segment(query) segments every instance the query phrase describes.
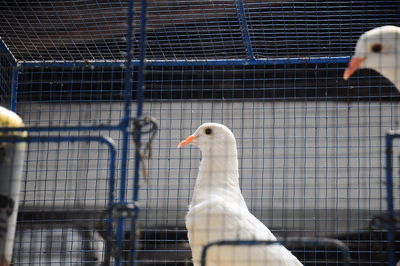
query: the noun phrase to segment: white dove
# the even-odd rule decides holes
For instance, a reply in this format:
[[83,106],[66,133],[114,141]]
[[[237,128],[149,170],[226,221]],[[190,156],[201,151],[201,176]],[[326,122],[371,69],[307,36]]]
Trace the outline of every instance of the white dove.
[[348,67],[343,74],[343,78],[347,80],[357,69],[364,68],[369,68],[378,72],[392,82],[399,91],[400,89],[400,27],[392,26],[382,26],[366,32],[360,36],[355,49],[355,53],[350,62]]
[[[201,254],[203,247],[209,243],[222,240],[276,240],[276,238],[267,227],[249,212],[239,186],[239,176],[236,141],[232,132],[225,125],[214,123],[204,123],[193,134],[180,143],[179,148],[192,143],[201,149],[202,157],[192,199],[186,218],[186,225],[188,232],[189,243],[191,247],[194,266],[199,266],[201,262]],[[296,257],[282,245],[277,244],[257,246],[212,246],[207,253],[206,266],[250,266],[272,265],[276,266],[283,265],[302,265]]]

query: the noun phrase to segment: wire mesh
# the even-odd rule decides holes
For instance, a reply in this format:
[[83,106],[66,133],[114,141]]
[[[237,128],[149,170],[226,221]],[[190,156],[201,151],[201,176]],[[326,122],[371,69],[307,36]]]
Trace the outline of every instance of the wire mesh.
[[65,1],[56,3],[52,1],[42,1],[38,2],[26,1],[13,2],[9,1],[2,1],[0,11],[3,18],[0,35],[4,37],[5,42],[10,44],[10,48],[15,57],[24,61],[47,60],[98,60],[123,59],[126,45],[124,38],[126,33],[126,1],[78,1]]
[[115,125],[119,123],[119,119],[123,113],[123,70],[121,67],[115,68],[108,68],[102,67],[96,68],[84,67],[75,69],[63,68],[43,68],[23,69],[20,74],[18,96],[18,100],[20,112],[23,112],[31,125],[40,126],[45,126],[51,124],[52,126],[75,125],[87,126],[102,125]]
[[[355,43],[360,34],[372,28],[389,24],[400,25],[400,5],[394,1],[258,1],[252,0],[168,1],[148,1],[148,15],[144,114],[158,118],[160,132],[152,143],[153,159],[143,163],[144,169],[139,198],[141,208],[137,238],[137,265],[191,265],[191,255],[185,224],[185,215],[193,193],[200,154],[196,149],[176,150],[177,143],[190,134],[203,122],[213,121],[227,125],[235,134],[238,144],[240,185],[249,210],[279,237],[328,237],[341,240],[348,246],[353,265],[380,265],[387,260],[386,229],[373,221],[386,210],[384,174],[384,137],[387,129],[399,127],[398,94],[392,84],[372,70],[362,70],[348,82],[342,80],[345,63],[353,53]],[[83,126],[86,130],[66,131],[69,136],[98,136],[104,134],[111,136],[120,148],[123,137],[120,131],[106,130],[101,131],[90,130],[91,126],[117,126],[124,113],[124,65],[127,31],[126,18],[128,1],[75,1],[0,2],[0,35],[20,64],[17,101],[17,110],[29,126]],[[21,210],[15,245],[14,264],[40,264],[62,265],[99,263],[104,257],[105,238],[94,228],[100,212],[107,207],[107,157],[104,148],[92,143],[56,144],[29,144]],[[306,265],[337,265],[341,263],[337,250],[292,244],[287,247]],[[133,89],[138,78],[140,5],[135,0],[133,28]],[[0,54],[0,100],[2,104],[10,102],[10,70]],[[127,176],[133,175],[134,152],[128,152]],[[133,195],[133,180],[129,178],[124,191],[129,199]],[[130,246],[126,244],[123,262],[127,262]],[[136,149],[134,143],[129,143],[129,151]],[[135,101],[135,90],[129,98]],[[129,226],[125,233],[128,241]]]
[[[220,0],[207,2],[191,0],[169,1],[148,1],[147,60],[166,60],[235,59],[248,57],[247,47],[251,45],[255,58],[322,57],[348,56],[352,53],[354,41],[365,31],[377,26],[394,24],[398,23],[397,12],[399,8],[395,1],[366,1],[362,0],[350,1],[288,1]],[[124,60],[126,51],[126,17],[127,1],[86,0],[62,1],[56,5],[53,1],[42,1],[35,3],[27,1],[19,2],[2,1],[0,11],[3,19],[0,29],[0,34],[16,58],[22,61],[31,61],[54,60],[58,61],[73,60]],[[135,59],[138,54],[137,45],[140,17],[135,15],[134,25],[135,31]],[[243,40],[243,20],[248,30],[248,40]],[[135,3],[135,14],[140,13],[140,5]],[[243,5],[243,14],[240,13],[240,5]]]
[[[116,235],[106,232],[110,222],[106,221],[110,200],[110,157],[106,146],[89,142],[77,143],[52,143],[30,144],[27,160],[25,187],[23,187],[24,203],[20,212],[19,228],[15,245],[15,265],[30,264],[72,265],[79,263],[97,265],[107,260],[106,245],[114,243]],[[108,136],[115,140],[118,148],[122,138],[120,132],[115,130],[123,113],[122,90],[122,68],[117,69],[95,69],[85,68],[72,70],[63,68],[55,69],[25,69],[21,71],[18,98],[18,111],[32,127],[41,128],[41,132],[30,134],[42,136],[63,135],[77,138]],[[121,247],[123,260],[127,260],[127,247]],[[120,177],[117,172],[114,189],[120,187]],[[30,245],[27,236],[37,245]],[[53,131],[45,129],[50,126],[55,127]],[[75,127],[72,131],[64,127]],[[117,156],[118,162],[121,156]],[[132,194],[131,189],[128,194]]]
[[13,84],[15,81],[15,59],[10,52],[8,48],[0,38],[0,104],[5,107],[11,107],[12,92]]
[[[79,137],[35,137],[29,136],[28,140],[30,144],[26,164],[26,178],[23,182],[22,193],[15,244],[15,251],[13,263],[20,265],[29,264],[49,264],[62,265],[80,262],[88,264],[98,263],[105,260],[106,254],[106,241],[109,234],[109,225],[105,219],[109,218],[108,211],[114,200],[115,152],[112,142],[104,138]],[[88,149],[93,149],[98,154],[89,156]]]
[[[250,209],[280,237],[297,236],[321,236],[339,238],[349,245],[352,259],[360,263],[378,264],[385,256],[385,233],[370,227],[371,219],[385,210],[385,189],[384,185],[382,136],[388,127],[392,127],[393,104],[389,103],[354,103],[318,101],[307,102],[285,101],[270,102],[258,101],[217,101],[202,103],[187,100],[178,104],[174,103],[152,103],[148,110],[161,121],[160,141],[160,150],[157,154],[158,162],[152,162],[149,168],[149,181],[142,185],[146,192],[140,193],[145,205],[139,220],[158,234],[153,233],[154,240],[148,241],[148,233],[140,240],[149,244],[155,242],[153,251],[150,247],[143,251],[143,255],[152,258],[160,256],[158,261],[174,257],[174,252],[183,252],[187,248],[181,239],[183,234],[185,210],[189,203],[196,178],[199,155],[197,151],[183,151],[179,153],[170,148],[188,135],[201,123],[212,120],[226,124],[235,132],[239,147],[241,187]],[[313,265],[313,256],[327,254],[317,248],[308,250],[298,248],[294,251],[308,265]],[[161,246],[169,250],[172,255],[163,257],[157,248]],[[371,109],[374,104],[381,114],[375,117],[371,116]],[[173,237],[174,228],[177,242],[166,242],[166,236]]]

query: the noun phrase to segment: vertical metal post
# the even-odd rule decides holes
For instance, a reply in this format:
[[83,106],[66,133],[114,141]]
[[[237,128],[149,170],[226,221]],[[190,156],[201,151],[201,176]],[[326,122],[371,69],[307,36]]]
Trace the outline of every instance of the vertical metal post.
[[[146,33],[147,11],[147,0],[141,0],[140,30],[139,51],[139,63],[137,76],[138,78],[137,82],[136,105],[137,106],[136,113],[136,120],[141,120],[143,113],[144,89],[145,62],[146,48]],[[141,156],[140,149],[141,135],[141,131],[140,127],[135,127],[135,138],[134,140],[136,144],[135,157],[134,178],[133,199],[134,203],[138,201],[139,191],[140,166]],[[131,241],[130,248],[131,248],[130,255],[130,265],[135,265],[136,251],[136,221],[139,209],[137,208],[134,216],[131,221],[131,233],[130,237]]]
[[[142,0],[141,9],[141,25],[140,30],[139,53],[139,63],[138,72],[137,91],[136,98],[137,106],[136,115],[136,119],[141,119],[143,112],[144,90],[145,61],[146,45],[146,24],[147,4],[147,0]],[[140,169],[140,150],[136,149],[135,158],[134,186],[134,201],[138,200],[139,185]],[[141,139],[141,131],[138,129],[135,133],[135,143],[140,143]]]
[[243,0],[235,0],[239,24],[241,25],[242,33],[242,37],[246,50],[248,56],[250,60],[254,60],[255,59],[254,55],[250,36],[248,27],[247,22],[244,5]]
[[387,206],[388,226],[387,230],[388,248],[388,266],[395,266],[396,262],[395,259],[394,226],[395,226],[394,221],[394,215],[393,192],[393,170],[392,166],[393,160],[393,134],[388,133],[386,136],[386,178],[387,200]]
[[0,53],[6,57],[6,59],[10,65],[11,71],[12,71],[11,75],[10,86],[11,86],[10,91],[11,95],[9,105],[10,103],[9,109],[10,109],[15,112],[16,109],[17,97],[18,80],[19,68],[17,65],[17,62],[14,56],[13,56],[8,48],[0,36]]
[[19,74],[19,70],[17,66],[13,66],[12,68],[12,72],[11,89],[11,96],[10,109],[15,112],[16,112],[17,100],[18,82]]
[[[109,210],[107,220],[107,232],[108,236],[112,236],[113,228],[113,217],[112,208],[115,202],[114,203],[115,197],[115,189],[116,155],[116,149],[114,143],[109,137],[107,145],[109,146],[110,159],[109,172],[110,170],[109,176],[109,180],[108,203],[108,208]],[[104,259],[105,257],[104,264],[106,265],[110,265],[111,251],[111,246],[109,241],[105,241],[105,254]]]
[[[127,23],[127,35],[126,39],[127,43],[127,52],[125,64],[124,89],[124,97],[125,101],[124,112],[124,116],[120,123],[120,127],[122,136],[121,159],[120,185],[119,194],[119,203],[124,206],[126,199],[126,182],[128,162],[129,140],[129,123],[131,116],[131,102],[133,82],[133,67],[132,63],[133,55],[133,30],[134,6],[134,0],[129,0],[128,4]],[[125,237],[124,230],[124,218],[119,216],[116,231],[116,241],[119,248],[123,250]],[[121,265],[121,259],[119,256],[115,258],[115,265],[117,266]]]

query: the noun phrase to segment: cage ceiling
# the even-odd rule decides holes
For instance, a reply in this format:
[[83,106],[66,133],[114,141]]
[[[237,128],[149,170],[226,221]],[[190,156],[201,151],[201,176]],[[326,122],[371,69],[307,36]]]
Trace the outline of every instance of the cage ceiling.
[[[377,26],[376,21],[392,24],[399,24],[399,5],[394,1],[367,1],[363,0],[347,1],[294,1],[225,0],[207,1],[185,0],[168,0],[162,1],[148,0],[147,50],[147,59],[164,61],[175,60],[230,60],[241,59],[248,60],[284,58],[342,57],[351,55],[355,41],[362,32]],[[106,60],[117,61],[124,60],[126,51],[127,13],[127,1],[83,0],[59,1],[42,0],[44,1],[1,1],[0,6],[0,35],[18,61],[22,62],[37,61],[99,61]],[[135,6],[134,28],[135,32],[134,41],[135,60],[138,52],[137,45],[140,4],[138,0]]]

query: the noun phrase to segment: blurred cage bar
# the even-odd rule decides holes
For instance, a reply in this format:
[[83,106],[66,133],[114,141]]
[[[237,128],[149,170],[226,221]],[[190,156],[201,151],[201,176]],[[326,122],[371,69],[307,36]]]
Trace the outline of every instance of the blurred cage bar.
[[[135,265],[191,265],[184,220],[197,173],[199,154],[196,150],[177,150],[175,145],[205,121],[225,123],[234,133],[238,142],[242,192],[251,211],[279,237],[333,238],[343,241],[349,249],[352,265],[385,265],[388,261],[388,247],[386,213],[385,133],[399,127],[399,94],[390,83],[373,71],[361,70],[352,80],[344,81],[341,77],[359,35],[368,30],[383,25],[400,25],[400,4],[395,1],[374,1],[370,0],[336,1],[215,0],[206,2],[193,0],[147,0],[146,61],[143,115],[157,118],[159,131],[151,146],[153,158],[143,163],[146,175],[140,181],[138,229],[130,233],[129,219],[113,225],[113,234],[119,233],[119,257],[115,264],[126,264],[134,250]],[[20,114],[28,126],[44,129],[29,133],[35,136],[92,137],[109,136],[116,144],[116,198],[126,202],[134,197],[135,144],[126,127],[121,130],[121,123],[126,117],[126,107],[135,111],[140,68],[140,26],[144,19],[141,15],[143,1],[71,0],[73,1],[2,1],[0,28],[0,102]],[[55,265],[98,265],[105,257],[107,244],[114,245],[101,230],[106,220],[102,215],[109,206],[109,155],[104,144],[88,142],[39,142],[29,144],[14,253],[14,264]],[[292,244],[287,247],[306,265],[341,265],[341,251],[333,246]],[[400,152],[393,148],[393,200],[397,211],[400,193],[397,156]],[[392,246],[396,249],[392,261],[399,260],[399,236],[394,229]],[[127,22],[132,4],[132,37]],[[132,80],[127,75],[127,59],[132,67]],[[126,90],[127,78],[133,91]],[[144,134],[142,142],[149,141]]]
[[10,108],[12,107],[12,101],[14,97],[12,96],[16,89],[17,84],[16,67],[16,61],[14,57],[9,53],[8,48],[0,38],[0,102],[3,107]]

